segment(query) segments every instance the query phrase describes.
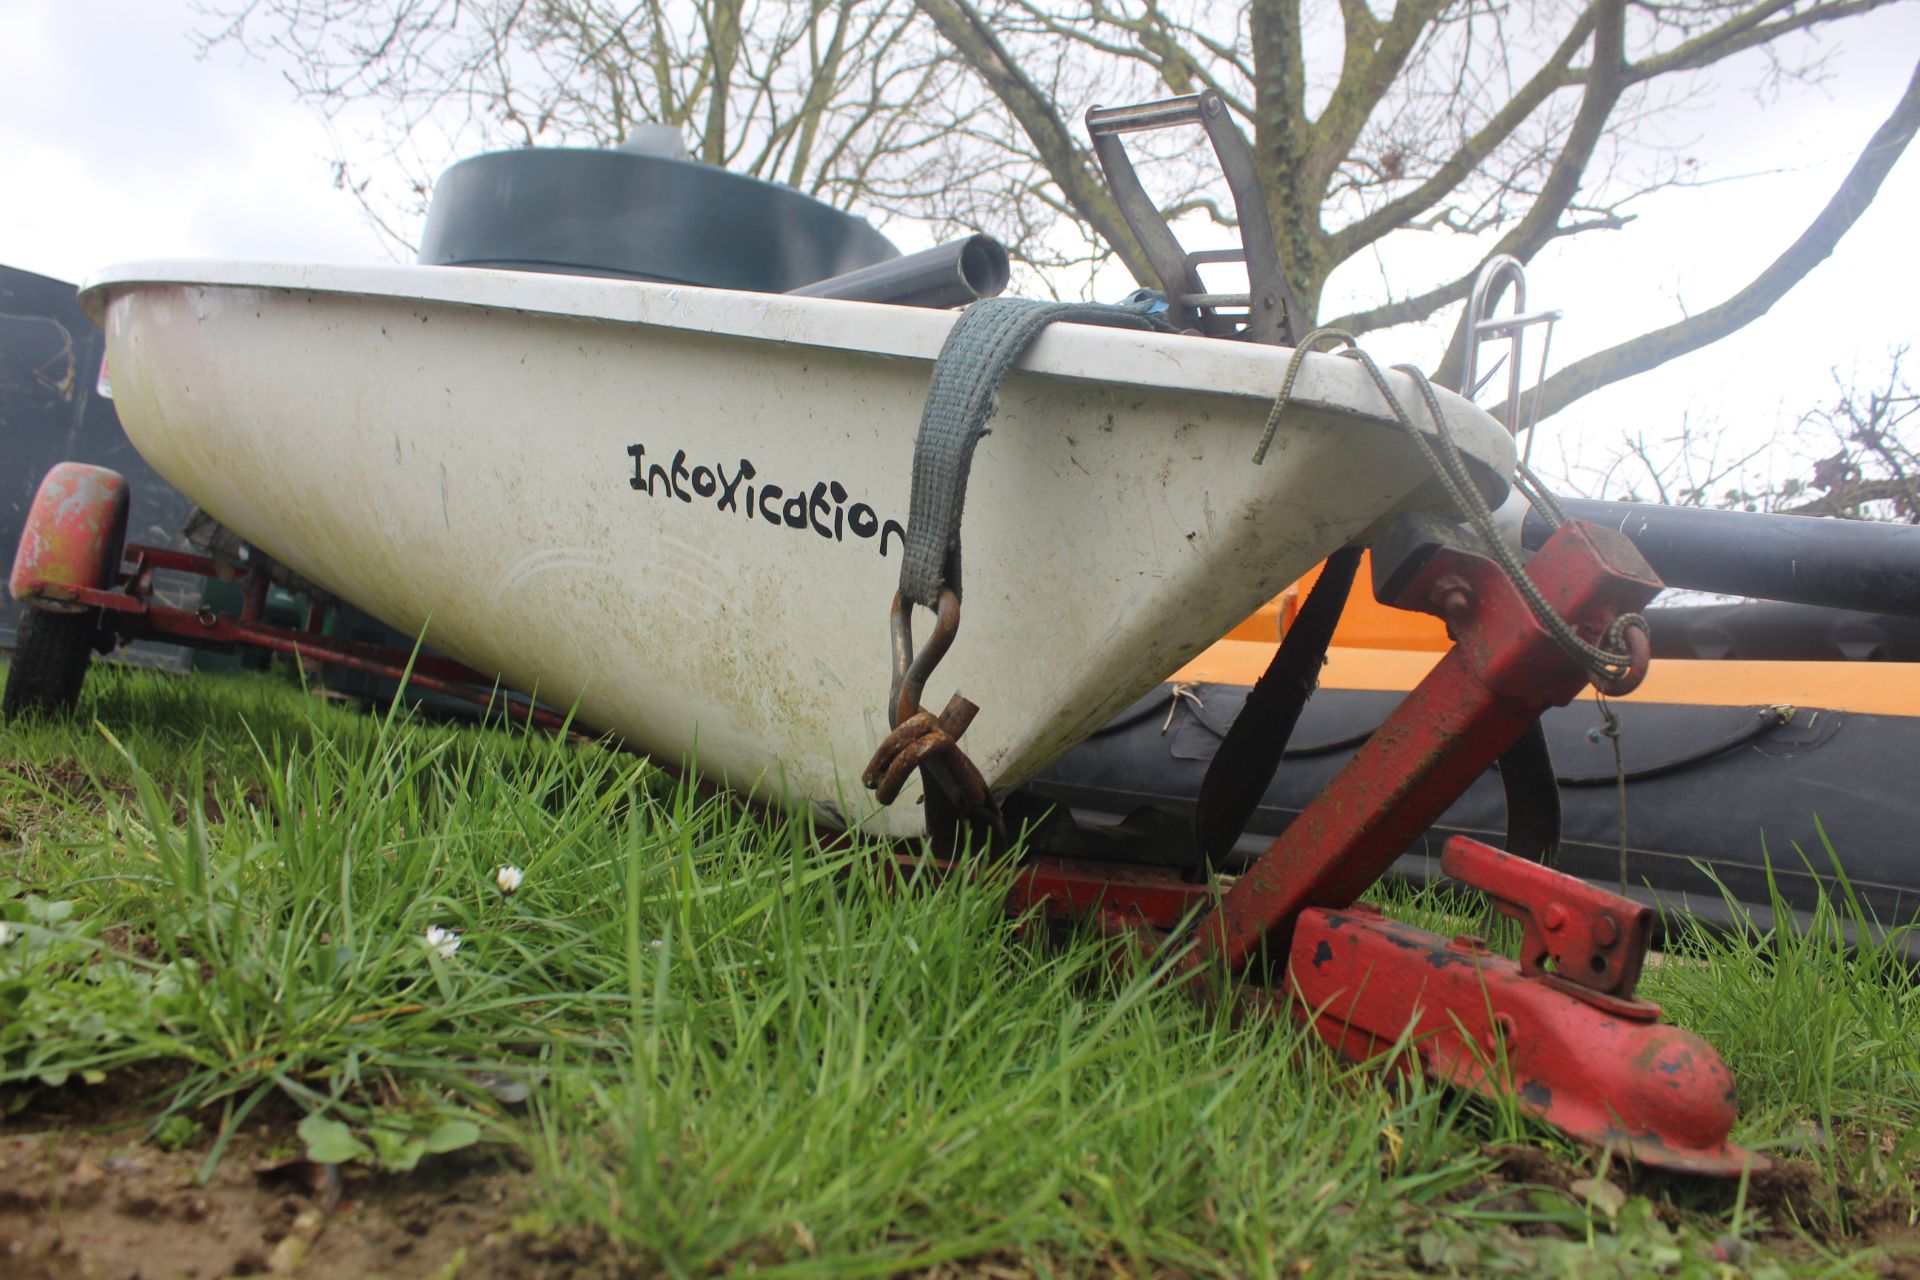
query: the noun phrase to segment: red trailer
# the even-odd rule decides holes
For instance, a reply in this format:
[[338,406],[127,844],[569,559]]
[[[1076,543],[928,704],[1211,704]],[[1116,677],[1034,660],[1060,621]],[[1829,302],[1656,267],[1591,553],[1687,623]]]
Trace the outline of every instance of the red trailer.
[[[135,641],[150,640],[227,653],[252,648],[289,655],[317,676],[329,666],[368,673],[550,729],[564,727],[564,717],[498,685],[497,681],[446,657],[353,641],[324,633],[331,599],[253,548],[225,539],[212,555],[126,541],[129,485],[119,472],[69,461],[56,466],[42,481],[28,513],[9,580],[10,596],[24,606],[4,691],[4,716],[69,710],[76,705],[91,658]],[[185,610],[155,597],[155,574],[164,570],[242,586],[243,604],[237,617],[222,616],[206,606]],[[304,625],[296,631],[266,620],[266,596],[277,580],[307,598]]]

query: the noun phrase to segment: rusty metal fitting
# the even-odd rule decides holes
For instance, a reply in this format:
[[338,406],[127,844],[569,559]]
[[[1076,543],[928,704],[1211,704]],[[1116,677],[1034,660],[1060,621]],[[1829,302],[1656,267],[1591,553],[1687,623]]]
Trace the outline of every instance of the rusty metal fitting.
[[911,775],[938,754],[953,751],[957,744],[942,731],[936,728],[910,743],[897,754],[875,788],[876,796],[883,805],[892,803]]
[[[934,771],[935,778],[964,812],[972,814],[990,814],[994,812],[989,792],[983,776],[963,750],[957,746],[936,763]],[[952,776],[950,780],[942,775],[949,772]]]
[[1610,697],[1624,696],[1638,688],[1646,676],[1651,660],[1651,640],[1647,623],[1639,614],[1622,614],[1608,631],[1607,647],[1616,652],[1624,652],[1627,657],[1627,668],[1616,676],[1593,675],[1592,683],[1599,692]]
[[956,593],[950,588],[942,591],[935,608],[936,624],[923,649],[915,654],[911,619],[912,603],[896,592],[890,608],[892,671],[889,704],[890,725],[897,727],[920,710],[920,700],[927,680],[954,642],[960,621],[960,601]]
[[1431,598],[1440,615],[1450,621],[1458,618],[1469,610],[1473,601],[1472,589],[1467,580],[1457,575],[1448,574],[1435,581],[1431,590]]
[[977,713],[979,707],[956,693],[938,718],[921,708],[905,719],[878,745],[861,778],[882,804],[891,804],[914,772],[923,767],[948,798],[968,812],[983,811],[987,805],[987,790],[982,776],[957,744]]
[[954,642],[960,621],[960,600],[951,588],[943,590],[934,607],[937,622],[923,649],[915,653],[911,621],[912,602],[896,591],[890,610],[892,673],[888,710],[891,731],[877,747],[861,778],[882,805],[891,804],[917,769],[964,814],[997,819],[983,776],[958,746],[958,741],[976,715],[979,707],[956,692],[937,719],[919,703],[928,678]]
[[[862,783],[870,790],[878,790],[887,771],[898,756],[908,745],[937,730],[939,721],[930,712],[920,711],[899,723],[879,744],[862,774]],[[891,803],[889,798],[882,803]]]

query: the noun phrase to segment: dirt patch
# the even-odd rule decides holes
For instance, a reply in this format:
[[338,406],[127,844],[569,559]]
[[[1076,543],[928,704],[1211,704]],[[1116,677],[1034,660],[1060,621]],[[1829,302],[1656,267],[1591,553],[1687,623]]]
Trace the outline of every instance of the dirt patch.
[[[520,1217],[535,1197],[531,1176],[500,1152],[456,1153],[403,1176],[326,1169],[286,1155],[294,1146],[290,1127],[277,1122],[237,1137],[207,1184],[195,1184],[205,1151],[162,1152],[118,1134],[57,1129],[0,1135],[0,1273],[12,1280],[158,1280],[295,1274],[315,1280],[420,1280],[443,1276],[460,1280],[620,1280],[642,1274],[596,1231],[579,1230],[555,1236],[528,1231]],[[1843,1246],[1872,1270],[1890,1277],[1920,1277],[1920,1235],[1907,1210],[1887,1210]],[[1581,1170],[1537,1149],[1500,1148],[1498,1174],[1484,1190],[1563,1185]],[[1036,1272],[1019,1257],[991,1255],[924,1274],[1026,1277]],[[1757,1243],[1810,1262],[1804,1239],[1771,1232]]]
[[[1875,1274],[1909,1280],[1920,1280],[1920,1205],[1895,1197],[1869,1198],[1849,1186],[1834,1187],[1816,1164],[1775,1156],[1769,1168],[1750,1176],[1746,1198],[1747,1219],[1762,1226],[1749,1240],[1790,1260],[1812,1261],[1823,1249],[1856,1257]],[[1609,1176],[1628,1193],[1647,1197],[1659,1218],[1671,1226],[1680,1224],[1687,1210],[1722,1215],[1729,1210],[1738,1194],[1737,1180],[1693,1177],[1644,1168],[1616,1166]],[[1483,1190],[1493,1193],[1516,1185],[1549,1186],[1577,1197],[1573,1183],[1590,1176],[1588,1169],[1543,1149],[1503,1145],[1486,1149],[1496,1174]],[[1843,1235],[1831,1230],[1821,1206],[1843,1205],[1850,1229]]]
[[[428,1160],[405,1176],[315,1165],[300,1158],[292,1105],[269,1100],[234,1135],[208,1181],[197,1181],[207,1159],[207,1141],[177,1152],[160,1151],[145,1140],[155,1100],[178,1082],[177,1068],[122,1071],[106,1086],[37,1091],[28,1110],[0,1124],[0,1274],[11,1280],[158,1280],[296,1274],[316,1280],[425,1280],[435,1277],[463,1280],[619,1280],[642,1273],[597,1231],[541,1232],[529,1214],[539,1192],[530,1173],[503,1150],[474,1149]],[[1817,1256],[1808,1239],[1787,1228],[1825,1193],[1814,1166],[1785,1161],[1749,1186],[1749,1208],[1769,1227],[1754,1243],[1805,1263]],[[1882,1275],[1920,1279],[1920,1235],[1912,1206],[1887,1203],[1853,1214],[1854,1235],[1821,1241]],[[1477,1192],[1482,1197],[1511,1197],[1519,1210],[1527,1186],[1566,1189],[1591,1171],[1538,1148],[1504,1146],[1487,1151],[1495,1167]],[[1629,1193],[1648,1196],[1661,1218],[1677,1221],[1684,1205],[1713,1213],[1734,1195],[1734,1184],[1616,1169],[1614,1176]],[[986,1274],[1011,1277],[1034,1274],[1021,1258],[991,1255],[928,1275]]]
[[131,785],[111,780],[97,781],[78,761],[68,757],[58,757],[44,763],[10,760],[0,764],[0,773],[45,794],[49,799],[42,803],[51,810],[79,807],[91,811],[100,808],[100,786],[125,800],[137,800],[137,793]]
[[[105,810],[103,791],[132,807],[141,803],[139,792],[131,783],[111,778],[97,778],[76,761],[62,756],[45,763],[14,761],[0,762],[0,774],[17,779],[49,796],[48,800],[26,804],[22,811],[29,815],[76,810],[92,814]],[[250,786],[237,800],[214,777],[202,782],[200,810],[206,821],[215,825],[234,816],[264,809],[268,793],[260,786]],[[185,790],[161,781],[160,792],[171,805],[174,823],[183,825],[192,815]],[[0,839],[11,841],[21,838],[21,832],[13,822],[0,818]]]
[[59,1087],[34,1086],[23,1097],[0,1095],[0,1139],[68,1129],[108,1130],[125,1128],[155,1113],[155,1100],[178,1084],[187,1072],[184,1065],[147,1063],[127,1067],[115,1072],[107,1082],[93,1087],[76,1081]]
[[535,1190],[529,1174],[501,1151],[472,1150],[430,1159],[404,1176],[316,1165],[299,1158],[295,1107],[269,1098],[230,1141],[207,1182],[199,1183],[211,1139],[172,1153],[145,1142],[154,1102],[179,1081],[179,1067],[149,1067],[118,1072],[106,1085],[37,1090],[28,1109],[0,1123],[0,1274],[11,1280],[168,1280],[296,1273],[317,1280],[450,1276],[478,1280],[617,1277],[629,1274],[613,1251],[589,1234],[544,1236],[516,1227]]
[[39,1135],[0,1137],[0,1273],[23,1280],[200,1278],[292,1274],[324,1280],[366,1277],[410,1278],[457,1274],[463,1280],[629,1275],[612,1252],[586,1235],[545,1240],[515,1230],[514,1219],[529,1201],[530,1178],[496,1153],[459,1154],[428,1162],[409,1176],[386,1176],[348,1169],[344,1176],[302,1162],[274,1159],[252,1138],[232,1144],[207,1184],[195,1184],[204,1152],[166,1153],[113,1136],[57,1131]]
[[1487,1148],[1485,1153],[1494,1163],[1494,1169],[1502,1181],[1552,1187],[1564,1190],[1575,1180],[1587,1175],[1582,1168],[1544,1149],[1505,1144]]

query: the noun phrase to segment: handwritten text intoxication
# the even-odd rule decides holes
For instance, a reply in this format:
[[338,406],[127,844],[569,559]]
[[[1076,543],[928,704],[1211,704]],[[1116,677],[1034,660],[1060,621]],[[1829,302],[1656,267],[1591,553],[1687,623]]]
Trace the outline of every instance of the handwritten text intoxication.
[[839,480],[824,480],[791,491],[777,484],[758,482],[759,470],[744,457],[730,470],[725,463],[690,465],[686,449],[677,450],[669,463],[649,461],[645,446],[636,442],[625,449],[633,464],[630,488],[652,497],[679,499],[682,503],[711,502],[718,511],[751,520],[756,515],[772,526],[796,530],[811,530],[818,536],[840,543],[850,534],[856,539],[877,540],[878,552],[885,558],[895,537],[904,542],[905,528],[895,519],[882,520],[872,506],[864,502],[848,503],[849,491]]

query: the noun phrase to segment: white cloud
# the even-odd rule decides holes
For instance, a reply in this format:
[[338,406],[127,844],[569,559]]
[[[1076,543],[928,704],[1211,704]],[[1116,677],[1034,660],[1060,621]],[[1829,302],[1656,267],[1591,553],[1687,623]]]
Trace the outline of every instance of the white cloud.
[[224,50],[201,59],[190,36],[197,17],[183,0],[115,4],[101,0],[0,0],[0,261],[71,280],[116,259],[170,256],[367,260],[386,255],[352,198],[331,185],[327,131],[273,70]]

